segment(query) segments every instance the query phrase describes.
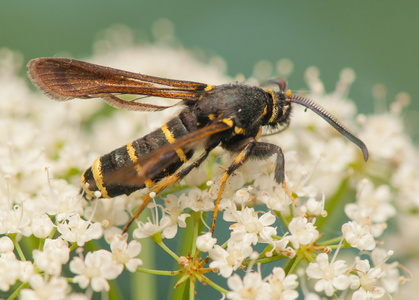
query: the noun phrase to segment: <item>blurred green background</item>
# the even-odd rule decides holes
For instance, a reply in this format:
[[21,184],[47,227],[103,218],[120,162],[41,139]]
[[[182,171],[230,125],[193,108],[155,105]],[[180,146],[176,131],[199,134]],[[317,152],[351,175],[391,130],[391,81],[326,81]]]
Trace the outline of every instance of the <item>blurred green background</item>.
[[413,136],[418,137],[417,128],[419,124],[418,78],[419,58],[419,2],[386,0],[350,1],[323,0],[311,1],[246,1],[242,0],[182,1],[159,0],[147,1],[121,0],[117,1],[103,0],[74,0],[70,1],[54,0],[31,0],[21,1],[1,0],[0,5],[0,48],[6,47],[22,53],[26,62],[33,58],[55,56],[62,54],[76,58],[85,58],[93,54],[93,43],[109,27],[116,24],[126,25],[144,39],[152,41],[152,27],[156,20],[166,18],[174,24],[176,38],[186,49],[200,49],[211,55],[219,55],[226,61],[228,74],[232,76],[241,73],[247,77],[253,74],[254,64],[265,59],[274,65],[279,59],[288,58],[294,63],[294,73],[289,77],[290,89],[304,88],[303,74],[308,66],[317,66],[328,91],[333,90],[341,69],[349,67],[355,70],[357,77],[349,96],[356,101],[361,113],[371,113],[378,110],[370,91],[375,84],[383,84],[387,89],[386,104],[393,102],[397,93],[404,91],[411,95],[410,109],[404,113],[407,127]]
[[[315,1],[241,1],[237,0],[187,1],[154,0],[148,1],[73,0],[69,1],[48,0],[26,1],[2,1],[0,3],[0,47],[5,47],[22,52],[26,61],[36,57],[54,56],[64,53],[77,59],[91,55],[93,41],[106,29],[115,24],[123,24],[133,29],[139,36],[151,35],[152,25],[158,18],[167,18],[175,24],[175,37],[187,48],[202,49],[226,59],[229,74],[233,76],[239,73],[250,76],[256,63],[262,60],[270,61],[274,65],[280,58],[289,58],[294,64],[294,72],[289,79],[291,88],[303,89],[303,73],[306,68],[313,65],[319,67],[322,79],[328,91],[333,90],[341,68],[350,67],[356,71],[357,79],[349,95],[360,105],[360,111],[366,114],[375,110],[370,90],[375,83],[385,84],[387,91],[387,103],[392,102],[399,91],[407,91],[412,97],[411,109],[419,110],[418,92],[419,46],[419,2],[386,0],[354,1],[321,0]],[[407,114],[410,129],[416,128],[419,122],[416,114],[410,110]]]

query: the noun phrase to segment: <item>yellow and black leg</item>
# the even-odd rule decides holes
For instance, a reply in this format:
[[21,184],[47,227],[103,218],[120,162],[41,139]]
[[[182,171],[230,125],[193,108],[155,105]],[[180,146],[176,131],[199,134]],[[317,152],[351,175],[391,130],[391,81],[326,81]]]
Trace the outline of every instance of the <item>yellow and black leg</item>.
[[297,203],[295,199],[292,195],[287,187],[285,180],[284,167],[284,156],[282,150],[279,146],[272,144],[268,143],[258,142],[253,149],[252,154],[252,158],[265,159],[273,155],[277,155],[276,161],[275,174],[275,179],[277,183],[282,185],[286,193],[287,193],[297,207]]
[[[217,199],[215,205],[211,229],[211,235],[214,231],[215,223],[218,212],[218,207],[227,179],[234,171],[248,160],[249,158],[264,159],[276,154],[275,180],[280,184],[282,184],[283,188],[297,206],[297,203],[285,184],[284,163],[284,156],[281,148],[273,144],[258,142],[253,138],[249,138],[239,144],[232,145],[227,148],[231,151],[237,150],[237,148],[242,148],[242,149],[228,169],[225,171],[220,180],[221,184]],[[243,144],[245,145],[243,149]]]
[[150,195],[152,193],[157,194],[166,188],[172,185],[183,178],[188,174],[195,168],[201,165],[202,163],[208,156],[213,147],[211,148],[207,148],[200,158],[188,166],[184,168],[179,170],[172,174],[162,179],[153,186],[150,192],[143,197],[143,202],[136,212],[132,217],[128,223],[124,226],[123,231],[125,233],[133,222],[141,213],[152,199]]
[[230,175],[250,158],[252,150],[257,143],[253,137],[241,142],[240,145],[234,145],[229,147],[229,150],[234,150],[240,147],[245,143],[246,143],[244,147],[236,157],[233,162],[229,167],[224,173],[220,179],[220,187],[215,205],[212,223],[211,230],[211,234],[213,234],[216,220],[218,212],[218,207],[226,182]]

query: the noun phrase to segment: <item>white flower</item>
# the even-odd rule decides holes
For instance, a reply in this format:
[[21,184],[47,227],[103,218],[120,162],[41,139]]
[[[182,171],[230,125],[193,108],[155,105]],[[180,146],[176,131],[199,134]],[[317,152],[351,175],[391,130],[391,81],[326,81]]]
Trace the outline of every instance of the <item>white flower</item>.
[[199,250],[203,252],[207,252],[211,250],[215,244],[217,240],[218,239],[213,238],[211,233],[209,232],[197,237],[196,241],[196,245]]
[[344,210],[346,215],[355,222],[361,226],[366,226],[371,234],[375,237],[379,237],[387,226],[385,222],[379,223],[375,223],[371,221],[370,216],[370,210],[363,207],[358,203],[350,203],[346,204]]
[[332,138],[331,137],[328,141],[320,143],[316,143],[309,148],[311,153],[311,157],[317,157],[321,156],[321,163],[319,166],[323,172],[337,174],[342,173],[346,169],[349,164],[355,160],[356,156],[358,150],[354,147],[349,147],[347,142],[340,136]]
[[246,273],[242,281],[238,274],[235,274],[227,280],[228,287],[232,290],[227,293],[227,298],[234,300],[245,300],[258,299],[262,300],[269,299],[270,291],[270,285],[266,282],[263,281],[260,274],[255,272]]
[[368,225],[362,225],[353,221],[348,222],[342,225],[342,232],[346,241],[353,247],[357,248],[360,250],[371,250],[375,248],[376,244],[370,228]]
[[82,204],[82,199],[79,188],[69,184],[63,180],[52,180],[50,186],[47,187],[44,198],[40,201],[43,208],[47,214],[56,216],[56,220],[59,222],[75,214],[81,215],[83,211]]
[[[209,264],[210,268],[218,268],[220,275],[226,278],[230,277],[233,271],[238,269],[241,265],[243,261],[253,253],[253,249],[249,246],[244,245],[237,245],[230,247],[226,250],[219,246],[220,245],[216,245],[209,251],[209,255],[213,261]],[[240,248],[239,246],[244,246]]]
[[310,263],[306,269],[306,273],[309,278],[320,279],[315,283],[314,289],[318,292],[324,291],[327,296],[331,297],[336,290],[344,290],[348,288],[350,284],[349,277],[344,273],[349,269],[346,265],[345,261],[341,260],[333,261],[329,263],[328,256],[324,253],[320,253],[316,258],[316,263]]
[[73,293],[69,295],[68,294],[66,300],[89,300],[92,299],[88,297],[88,295],[80,293]]
[[48,277],[43,278],[40,274],[36,274],[30,279],[30,284],[33,289],[23,289],[20,294],[21,299],[46,300],[56,300],[67,299],[67,295],[70,290],[70,287],[66,279],[62,277],[56,277],[54,276],[47,279]]
[[138,228],[136,228],[133,232],[133,237],[137,239],[141,239],[144,238],[149,237],[158,232],[160,232],[171,224],[170,217],[166,216],[163,216],[159,222],[160,223],[156,224],[149,220],[146,223],[138,222]]
[[298,298],[299,293],[295,290],[298,286],[297,275],[293,274],[285,275],[285,271],[280,267],[276,267],[272,270],[272,274],[267,277],[267,280],[270,285],[271,293],[269,299],[293,300]]
[[65,240],[72,243],[76,242],[79,246],[83,246],[86,242],[91,240],[101,238],[103,231],[100,223],[92,223],[88,221],[81,219],[79,215],[75,215],[70,217],[66,220],[57,226],[58,230],[62,235],[61,237]]
[[[186,227],[186,218],[190,216],[189,214],[184,214],[183,210],[190,201],[183,193],[179,198],[173,195],[168,195],[165,200],[166,206],[163,210],[163,214],[160,220],[153,222],[149,220],[145,223],[137,222],[138,228],[134,230],[133,236],[138,239],[148,237],[158,232],[162,232],[162,237],[171,239],[175,236],[178,230],[178,226],[183,228]],[[158,219],[157,208],[156,206],[154,220]]]
[[20,233],[25,236],[31,235],[30,222],[30,218],[28,214],[23,210],[21,206],[16,205],[11,209],[5,209],[0,210],[0,234]]
[[13,241],[7,236],[4,236],[0,238],[0,254],[5,253],[12,252],[14,248],[14,246]]
[[230,254],[224,249],[218,245],[216,245],[209,251],[209,255],[213,261],[209,265],[210,268],[217,268],[220,275],[226,278],[230,277],[233,271],[239,267],[244,258],[241,257],[237,258]]
[[374,265],[380,268],[383,273],[380,279],[381,282],[386,291],[392,294],[397,293],[401,280],[399,269],[399,265],[396,261],[390,264],[385,263],[390,256],[392,251],[387,251],[383,249],[379,248],[375,248],[371,254],[372,261]]
[[33,263],[30,261],[20,261],[20,271],[19,280],[22,282],[29,282],[29,281],[35,273],[35,271]]
[[54,228],[54,225],[50,218],[47,214],[43,214],[40,216],[32,216],[31,229],[34,236],[40,238],[47,238]]
[[94,252],[89,252],[86,256],[84,260],[79,257],[75,257],[70,263],[70,270],[77,275],[73,278],[73,282],[78,284],[83,289],[87,288],[91,284],[93,290],[97,292],[102,291],[109,291],[110,286],[107,280],[112,280],[119,276],[123,270],[123,265],[117,263],[112,259],[112,255],[109,251],[103,250],[99,250]]
[[268,208],[277,211],[287,214],[289,210],[289,206],[292,201],[282,186],[277,183],[274,178],[274,173],[268,174],[261,174],[255,179],[254,186],[259,188],[256,197],[259,202],[265,203]]
[[[94,203],[90,206],[85,209],[84,215],[87,219],[91,219],[94,221],[102,223],[105,219],[107,222],[107,229],[111,228],[115,226],[125,225],[129,220],[129,216],[126,209],[127,196],[123,195],[118,197],[112,198],[104,198],[94,199],[99,203]],[[94,209],[94,215],[92,215]]]
[[283,237],[282,239],[278,240],[274,240],[274,242],[273,242],[275,247],[272,249],[275,250],[277,252],[290,258],[293,258],[295,255],[295,250],[291,247],[287,247],[289,241],[287,238]]
[[306,203],[298,207],[297,208],[300,213],[300,215],[317,216],[321,215],[324,211],[324,205],[325,201],[324,202],[324,196],[323,199],[319,201],[314,198],[309,198]]
[[403,121],[398,115],[387,113],[389,114],[372,115],[368,117],[363,125],[363,129],[361,132],[360,137],[368,147],[371,157],[378,161],[397,161],[404,156],[405,151],[409,148],[409,138],[405,135]]
[[188,193],[188,195],[182,194],[179,198],[179,200],[185,208],[190,208],[194,211],[210,211],[214,210],[214,202],[210,193],[208,190],[201,190],[198,188],[192,188]]
[[370,268],[369,260],[360,260],[358,256],[356,259],[355,269],[358,275],[350,275],[349,277],[351,281],[351,289],[359,289],[353,293],[352,299],[368,299],[372,298],[374,299],[381,298],[385,293],[384,288],[375,285],[383,274],[382,270],[378,267]]
[[35,272],[34,273],[34,268],[32,262],[28,261],[19,261],[16,257],[13,252],[7,252],[9,253],[4,253],[0,255],[0,290],[4,291],[8,291],[12,285],[13,285],[19,280],[22,282],[28,282]]
[[[371,181],[364,179],[358,184],[357,189],[357,203],[359,207],[359,210],[364,210],[365,211],[364,215],[368,217],[371,221],[375,223],[379,223],[386,222],[388,219],[396,214],[396,211],[394,207],[390,202],[392,200],[393,196],[390,190],[390,186],[386,185],[382,185],[375,188]],[[347,213],[348,217],[355,220],[355,216],[351,215]],[[347,210],[345,207],[345,213]]]
[[20,261],[17,260],[13,252],[8,252],[10,253],[5,253],[0,256],[0,290],[5,291],[9,290],[11,285],[14,285],[20,277]]
[[178,226],[182,228],[186,228],[186,218],[190,216],[190,214],[183,213],[184,205],[180,198],[179,199],[174,195],[169,195],[164,198],[165,204],[165,213],[169,216],[170,220],[170,225],[163,229],[163,236],[168,239],[175,237],[178,229]]
[[111,243],[115,235],[121,235],[123,230],[120,228],[115,226],[111,226],[113,227],[107,228],[104,232],[104,237],[105,241],[109,244]]
[[70,250],[68,246],[68,243],[60,238],[52,240],[53,239],[46,239],[44,246],[43,251],[37,250],[38,249],[33,250],[33,255],[34,261],[37,267],[41,270],[45,272],[50,275],[59,275],[61,272],[62,265],[68,262]]
[[308,293],[304,295],[304,300],[321,300],[320,296],[314,293]]
[[142,264],[142,259],[135,258],[140,254],[141,250],[141,245],[138,241],[134,240],[127,244],[126,238],[120,235],[115,235],[110,245],[112,253],[113,260],[119,264],[125,265],[125,266],[129,271],[134,272],[138,266]]
[[289,232],[290,230],[290,235],[285,237],[284,238],[289,240],[293,245],[295,249],[299,249],[300,245],[307,245],[315,241],[319,237],[319,233],[314,224],[314,220],[312,224],[312,222],[308,222],[307,218],[299,216],[298,217],[294,217],[291,221],[288,226]]
[[272,235],[276,235],[276,228],[269,226],[274,223],[276,219],[274,215],[269,212],[264,214],[259,218],[257,214],[253,208],[246,207],[241,211],[228,209],[223,213],[224,220],[229,221],[238,222],[230,226],[233,231],[231,235],[231,241],[239,242],[243,242],[255,245],[258,241],[266,243],[273,243]]
[[243,204],[247,203],[250,199],[251,195],[249,189],[247,188],[242,188],[236,191],[234,199],[233,199],[235,203],[243,205],[241,204]]
[[419,181],[419,169],[418,167],[419,163],[417,159],[418,156],[417,151],[414,151],[414,157],[408,157],[404,163],[395,171],[391,179],[392,185],[399,189],[399,197],[398,201],[400,200],[404,201],[399,205],[408,209],[411,207],[415,209],[419,208],[419,197],[416,196],[419,194],[419,185],[417,184]]

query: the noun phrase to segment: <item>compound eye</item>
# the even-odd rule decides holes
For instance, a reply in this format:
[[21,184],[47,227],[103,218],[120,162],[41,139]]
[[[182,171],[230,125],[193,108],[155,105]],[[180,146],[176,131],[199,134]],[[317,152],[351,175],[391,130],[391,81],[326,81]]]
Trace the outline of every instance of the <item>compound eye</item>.
[[280,124],[284,122],[289,122],[290,108],[291,108],[289,103],[285,103],[285,104],[277,108],[277,115],[274,121],[274,123]]
[[283,113],[283,107],[278,106],[276,112],[277,112],[276,116],[274,120],[274,123],[278,123],[282,118],[284,114]]

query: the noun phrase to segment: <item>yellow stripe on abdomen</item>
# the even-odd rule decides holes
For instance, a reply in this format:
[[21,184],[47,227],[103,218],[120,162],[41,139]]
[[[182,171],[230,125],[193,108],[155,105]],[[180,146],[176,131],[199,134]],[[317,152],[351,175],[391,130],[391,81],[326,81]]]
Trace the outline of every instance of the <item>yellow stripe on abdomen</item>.
[[[138,158],[136,154],[135,155],[135,150],[132,144],[133,144],[133,142],[129,142],[131,143],[127,144],[126,149],[128,153],[131,162],[135,164],[135,168],[138,174],[141,170],[141,167],[139,163],[135,163],[138,161]],[[154,181],[150,179],[149,179],[144,182],[144,183],[147,188],[149,188],[153,186],[154,185]]]
[[102,170],[101,169],[101,159],[100,157],[96,159],[92,165],[91,169],[92,171],[93,177],[96,183],[96,185],[99,191],[101,192],[102,196],[102,197],[109,198],[108,192],[105,186],[104,186]]
[[[168,127],[166,123],[165,125],[161,126],[161,129],[167,140],[170,144],[174,143],[175,142],[175,138],[173,134]],[[188,160],[183,150],[179,148],[174,150],[176,151],[176,152],[181,161],[185,163]]]

